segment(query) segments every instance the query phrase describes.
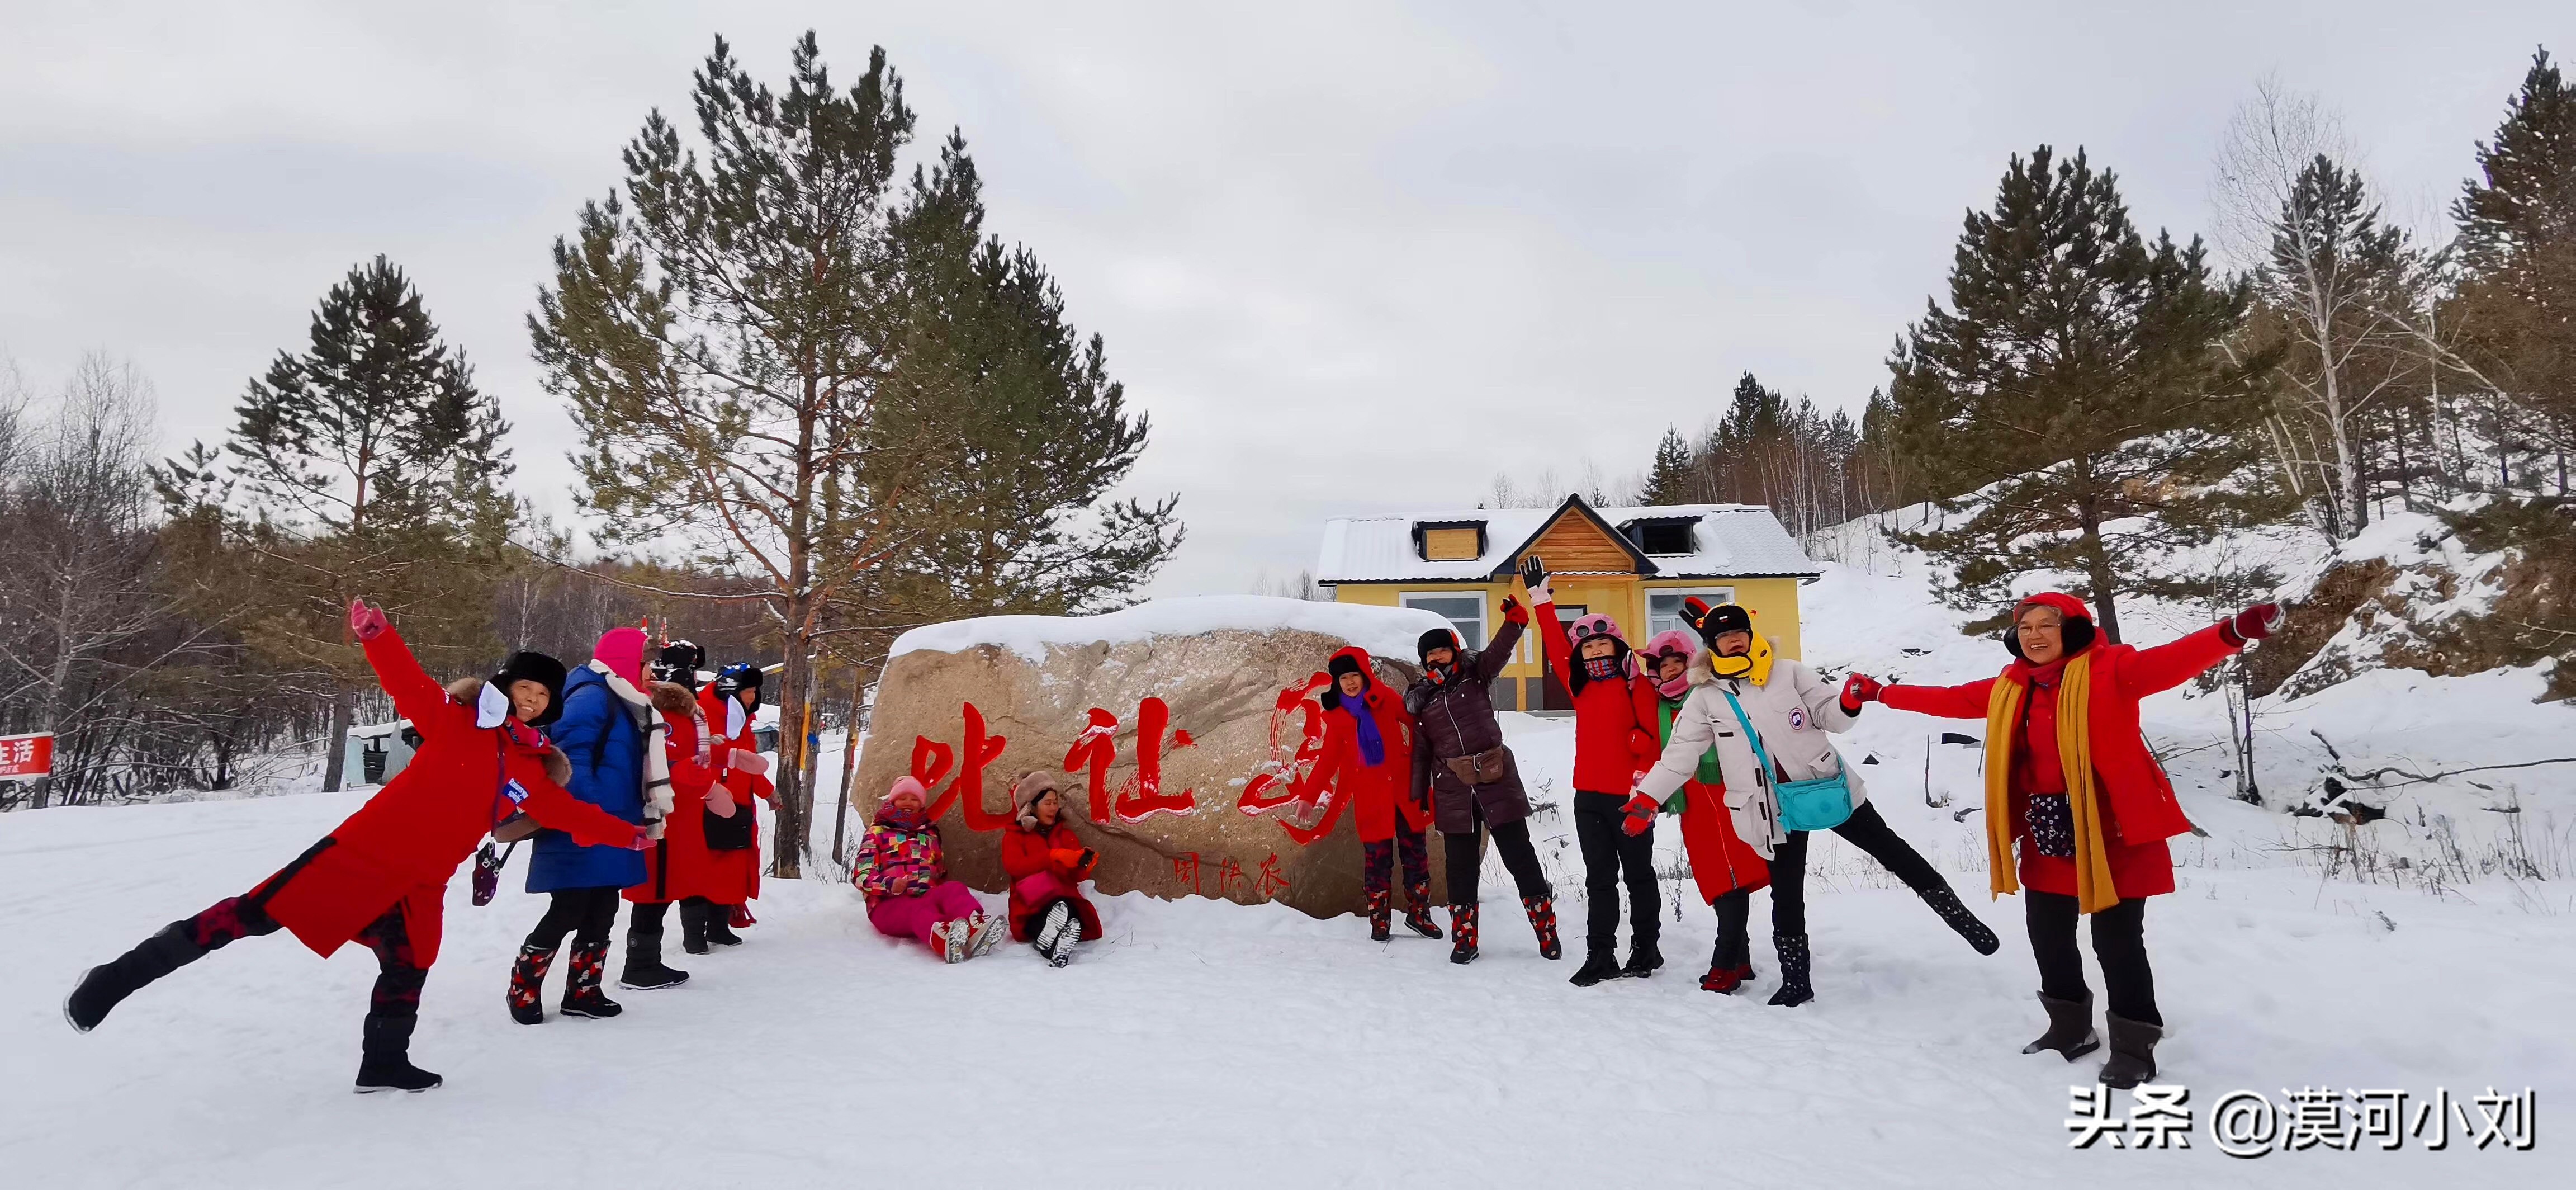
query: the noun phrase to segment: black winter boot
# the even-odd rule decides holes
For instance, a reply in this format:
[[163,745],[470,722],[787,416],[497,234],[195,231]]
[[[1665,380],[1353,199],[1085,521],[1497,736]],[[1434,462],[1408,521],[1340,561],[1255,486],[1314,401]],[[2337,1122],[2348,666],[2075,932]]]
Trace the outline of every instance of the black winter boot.
[[1421,936],[1436,940],[1444,937],[1443,931],[1431,916],[1429,911],[1431,904],[1427,879],[1407,886],[1408,904],[1403,916],[1404,924],[1411,930]]
[[90,969],[64,1002],[64,1016],[77,1031],[92,1031],[118,1003],[142,987],[203,956],[207,952],[192,941],[185,922],[173,922],[116,959]]
[[705,923],[706,939],[710,945],[729,947],[743,945],[743,940],[732,931],[730,924],[733,906],[708,902],[702,909]]
[[2103,1085],[2117,1089],[2133,1088],[2141,1082],[2153,1080],[2159,1073],[2152,1053],[2162,1034],[2161,1026],[2128,1020],[2115,1014],[2106,1013],[2108,1044],[2111,1053],[2098,1078]]
[[2053,998],[2042,992],[2037,995],[2049,1019],[2049,1025],[2043,1034],[2023,1048],[2024,1055],[2053,1050],[2070,1062],[2099,1048],[2102,1042],[2090,1022],[2091,997],[2087,995],[2083,1000],[2071,1001]]
[[1478,905],[1452,905],[1451,910],[1451,934],[1453,946],[1450,962],[1462,965],[1473,962],[1478,956]]
[[1367,915],[1370,926],[1370,937],[1372,941],[1385,942],[1391,939],[1391,897],[1388,891],[1381,890],[1367,893]]
[[1587,943],[1586,958],[1569,980],[1572,985],[1579,987],[1592,987],[1604,981],[1621,977],[1621,971],[1613,947],[1597,947]]
[[680,903],[679,910],[682,926],[684,952],[691,955],[704,955],[710,952],[708,930],[709,912],[712,908],[711,903],[701,898],[688,898]]
[[556,949],[524,944],[512,967],[507,1002],[512,1019],[523,1025],[541,1024],[545,1020],[541,1002],[542,987],[556,954]]
[[1523,898],[1523,903],[1537,939],[1539,950],[1543,958],[1554,960],[1560,959],[1563,953],[1556,914],[1549,896]]
[[1965,906],[1952,888],[1945,883],[1918,890],[1918,894],[1943,920],[1981,955],[1994,955],[2000,947],[1998,937]]
[[1648,978],[1664,964],[1658,945],[1657,935],[1641,933],[1632,940],[1630,958],[1618,973],[1621,978]]
[[1808,938],[1802,934],[1774,936],[1783,977],[1781,986],[1769,1000],[1771,1006],[1792,1007],[1814,1000],[1814,993],[1809,981],[1811,956]]
[[362,1047],[362,1063],[355,1082],[355,1092],[362,1094],[393,1090],[416,1093],[442,1086],[441,1076],[413,1066],[407,1056],[408,1044],[417,1016],[370,1013],[365,1020]]
[[622,987],[637,990],[651,990],[679,986],[689,979],[688,972],[668,967],[661,962],[664,928],[659,918],[648,921],[640,916],[632,920],[626,941],[627,948],[620,981]]
[[559,1009],[564,1015],[603,1019],[620,1015],[623,1007],[606,997],[601,989],[607,943],[602,941],[587,943],[576,942],[569,957],[565,994]]

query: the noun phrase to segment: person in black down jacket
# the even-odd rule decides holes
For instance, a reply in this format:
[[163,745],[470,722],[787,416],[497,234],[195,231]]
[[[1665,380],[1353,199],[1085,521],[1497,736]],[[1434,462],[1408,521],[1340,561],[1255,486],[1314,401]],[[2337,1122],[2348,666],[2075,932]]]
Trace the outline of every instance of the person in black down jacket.
[[1416,645],[1425,673],[1405,693],[1405,708],[1417,721],[1419,736],[1414,755],[1413,789],[1417,802],[1427,793],[1435,794],[1435,823],[1442,835],[1453,940],[1452,963],[1465,964],[1477,957],[1478,876],[1481,859],[1480,828],[1488,830],[1517,886],[1544,958],[1562,957],[1551,891],[1531,845],[1527,822],[1531,808],[1492,703],[1489,686],[1505,667],[1530,615],[1516,599],[1505,597],[1504,623],[1482,652],[1466,649],[1453,630],[1442,628],[1423,633]]

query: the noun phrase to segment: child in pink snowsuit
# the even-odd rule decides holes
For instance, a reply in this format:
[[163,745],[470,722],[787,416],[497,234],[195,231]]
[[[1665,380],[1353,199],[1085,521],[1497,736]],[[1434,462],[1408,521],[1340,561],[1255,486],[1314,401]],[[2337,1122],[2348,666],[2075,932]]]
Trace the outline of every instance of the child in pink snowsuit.
[[959,962],[990,950],[1004,931],[1000,920],[985,913],[972,890],[961,882],[948,879],[942,864],[940,834],[924,810],[924,786],[908,774],[893,783],[855,857],[851,878],[868,901],[870,921],[879,932],[892,937],[919,939],[947,962]]

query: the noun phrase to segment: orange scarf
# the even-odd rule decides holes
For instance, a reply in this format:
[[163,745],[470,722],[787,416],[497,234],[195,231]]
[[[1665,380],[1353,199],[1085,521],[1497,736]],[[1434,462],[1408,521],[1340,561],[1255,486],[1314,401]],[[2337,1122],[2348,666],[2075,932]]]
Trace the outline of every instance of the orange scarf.
[[[2058,688],[2056,724],[2059,758],[2073,819],[2079,910],[2088,914],[2113,907],[2119,900],[2108,861],[2090,752],[2089,722],[2090,650],[2066,662]],[[2001,678],[1993,684],[1987,717],[1985,773],[1988,854],[1991,892],[1997,897],[2019,891],[2014,848],[2016,830],[2011,818],[2010,779],[2015,734],[2022,721],[2022,702],[2030,686]]]

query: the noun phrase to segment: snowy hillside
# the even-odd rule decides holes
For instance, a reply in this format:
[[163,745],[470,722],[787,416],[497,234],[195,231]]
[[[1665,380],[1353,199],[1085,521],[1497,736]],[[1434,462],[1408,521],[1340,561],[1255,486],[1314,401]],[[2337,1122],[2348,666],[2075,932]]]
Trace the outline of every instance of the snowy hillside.
[[[1487,877],[1483,959],[1455,968],[1443,942],[1370,943],[1358,920],[1314,921],[1284,907],[1106,898],[1107,938],[1058,971],[1016,946],[956,968],[872,932],[854,891],[825,879],[769,883],[739,950],[675,960],[696,978],[675,991],[621,993],[623,1018],[513,1025],[502,1002],[508,959],[540,910],[513,867],[495,904],[476,909],[457,880],[413,1055],[448,1084],[422,1097],[348,1094],[371,960],[355,947],[324,963],[283,936],[243,941],[142,992],[86,1037],[63,1025],[58,1003],[82,969],[273,870],[360,803],[366,792],[0,815],[0,947],[15,967],[0,987],[0,1169],[25,1186],[699,1187],[1336,1185],[2175,1186],[2564,1185],[2567,1163],[2551,1149],[2469,1151],[2456,1125],[2449,1152],[2300,1150],[2240,1162],[2213,1150],[2204,1117],[2185,1152],[2070,1150],[2068,1086],[2091,1084],[2099,1062],[2017,1052],[2041,1026],[2017,901],[1984,898],[1975,750],[1938,739],[1981,728],[1872,708],[1845,745],[1891,824],[1941,866],[2006,942],[1996,957],[1976,956],[1882,871],[1833,839],[1817,840],[1809,882],[1818,1001],[1776,1010],[1765,895],[1755,897],[1753,989],[1733,998],[1698,991],[1713,919],[1666,879],[1665,971],[1651,980],[1569,988],[1574,961],[1541,961],[1498,867]],[[2261,778],[2275,809],[2232,800],[2223,697],[2178,690],[2146,704],[2148,728],[2207,838],[2177,840],[2180,892],[2155,900],[2147,921],[2169,1034],[2158,1059],[2203,1115],[2227,1092],[2325,1086],[2468,1095],[2533,1088],[2545,1114],[2576,1088],[2576,1038],[2562,1024],[2576,973],[2576,887],[2565,867],[2573,765],[2500,771],[2397,790],[2386,819],[2357,827],[2283,812],[2323,771],[2322,731],[2351,771],[2399,761],[2419,771],[2540,756],[2576,737],[2567,707],[2531,703],[2541,679],[2526,670],[2441,679],[2384,670],[2262,713]],[[2004,655],[1930,600],[1922,563],[1852,530],[1841,561],[1805,592],[1808,659],[1920,682],[1991,675]],[[1533,824],[1570,935],[1581,934],[1580,867],[1563,807],[1571,769],[1572,723],[1511,715],[1505,721],[1542,810]],[[2553,880],[2476,873],[2513,822],[2535,854],[2559,848]],[[2151,643],[2200,625],[2201,610],[2140,607],[2130,637]],[[2464,856],[2436,881],[2393,857],[2436,854],[2448,839]],[[2361,873],[2305,848],[2335,844],[2388,860]],[[826,789],[842,753],[827,740]]]

